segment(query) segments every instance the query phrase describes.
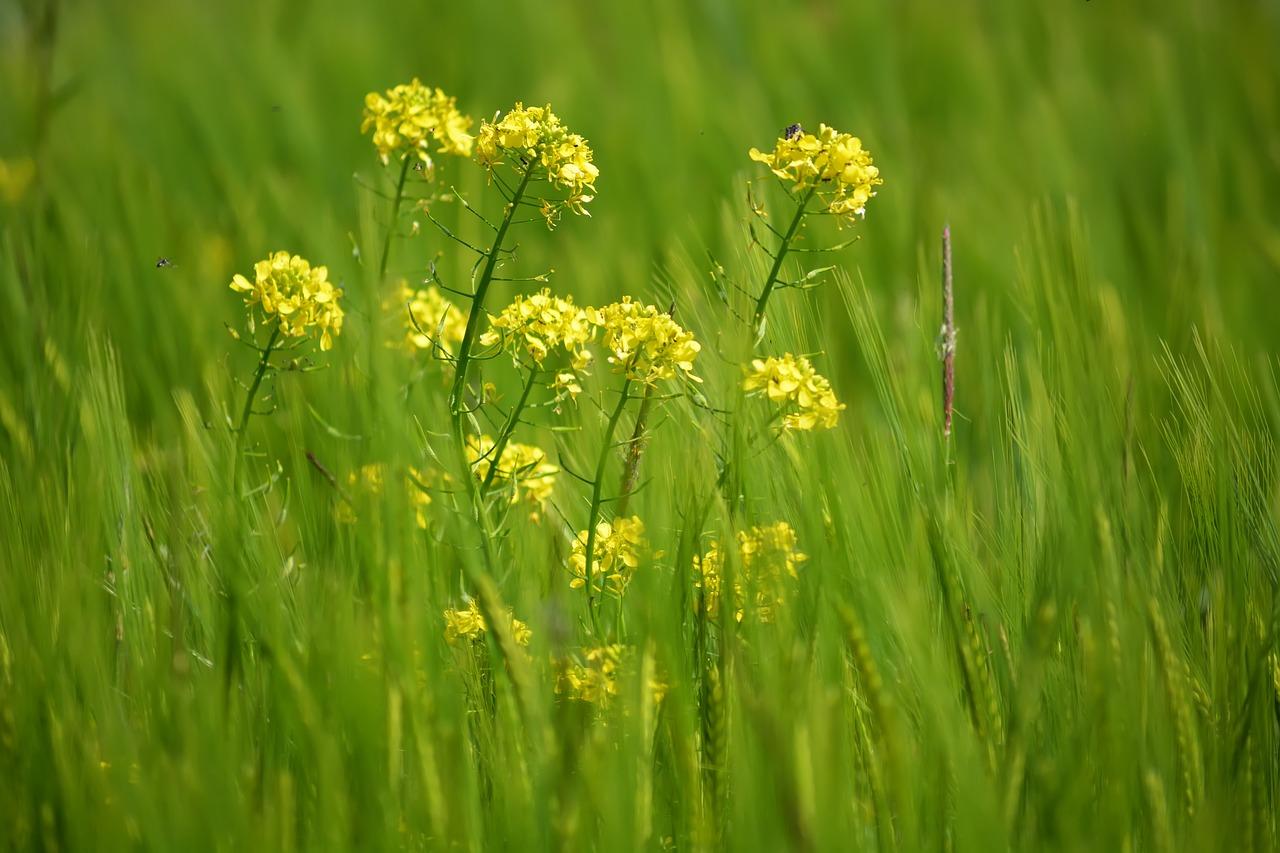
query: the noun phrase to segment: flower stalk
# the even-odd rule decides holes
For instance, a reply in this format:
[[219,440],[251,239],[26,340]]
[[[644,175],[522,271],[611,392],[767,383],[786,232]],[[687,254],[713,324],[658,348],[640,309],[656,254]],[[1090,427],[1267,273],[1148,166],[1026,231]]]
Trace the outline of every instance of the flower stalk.
[[460,440],[461,415],[463,411],[468,371],[480,318],[484,312],[484,300],[491,283],[504,240],[516,216],[520,203],[531,180],[538,160],[531,160],[525,169],[523,175],[510,200],[503,218],[498,227],[491,247],[486,254],[486,261],[476,285],[467,322],[456,358],[454,381],[450,396],[450,408]]
[[588,607],[594,633],[598,636],[600,632],[596,607],[596,596],[593,584],[593,562],[597,536],[597,529],[602,501],[602,492],[605,470],[613,445],[613,437],[626,405],[630,398],[629,393],[632,379],[626,378],[620,390],[618,402],[613,411],[607,424],[594,476],[587,528],[587,539],[584,547],[585,561],[585,584],[588,595]]
[[379,265],[379,284],[384,280],[389,260],[392,242],[396,231],[400,209],[403,201],[404,190],[410,165],[411,159],[407,154],[402,160],[402,165],[399,175],[391,211],[391,217],[384,240]]
[[768,301],[778,282],[783,262],[789,251],[796,234],[807,211],[808,204],[817,190],[816,184],[804,194],[799,203],[794,217],[787,230],[783,235],[764,285],[756,303],[753,315],[753,324],[758,336],[762,330]]
[[243,437],[252,413],[252,407],[259,389],[268,369],[271,355],[279,339],[281,332],[281,325],[277,323],[273,325],[271,334],[261,352],[260,358],[251,383],[247,391],[245,402],[235,432],[235,441],[232,460],[232,476],[233,490],[238,482],[239,464],[243,443]]
[[[478,491],[482,500],[486,496],[498,473],[502,456],[519,421],[519,417],[526,405],[536,381],[539,370],[535,367],[531,367],[520,397],[512,410],[490,452],[490,463],[488,471]],[[516,472],[512,471],[507,474],[514,478]]]

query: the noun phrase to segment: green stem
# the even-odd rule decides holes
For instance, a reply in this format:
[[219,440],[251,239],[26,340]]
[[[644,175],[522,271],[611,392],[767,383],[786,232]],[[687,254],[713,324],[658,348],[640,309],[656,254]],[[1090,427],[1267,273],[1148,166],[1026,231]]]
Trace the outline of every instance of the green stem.
[[755,305],[753,323],[757,332],[762,328],[767,302],[778,282],[782,264],[790,248],[791,244],[807,210],[807,206],[817,189],[817,185],[813,185],[800,201],[795,215],[788,229],[783,236],[761,293]]
[[601,495],[605,470],[613,443],[613,436],[626,404],[629,400],[628,392],[632,380],[628,378],[624,382],[619,394],[618,404],[613,411],[607,425],[602,447],[595,471],[587,530],[587,540],[585,546],[585,583],[588,594],[588,606],[594,632],[597,636],[600,634],[596,611],[595,591],[593,585],[593,560],[597,534],[596,530],[601,506]]
[[403,192],[411,160],[410,156],[404,156],[400,172],[393,203],[391,221],[388,226],[382,250],[379,268],[379,284],[384,280],[393,238],[397,228],[399,212],[403,199]]
[[[480,495],[482,499],[486,496],[493,483],[498,471],[500,459],[518,423],[519,416],[526,404],[536,381],[538,370],[535,366],[530,369],[529,374],[520,397],[503,427],[492,449],[490,456],[490,466],[487,474],[480,488]],[[514,476],[514,472],[510,472],[508,476]]]
[[460,431],[460,416],[463,409],[468,370],[471,359],[471,352],[481,316],[484,312],[483,307],[485,297],[493,276],[504,239],[516,215],[521,200],[532,177],[537,159],[530,162],[508,205],[502,221],[497,229],[493,243],[487,254],[486,263],[477,282],[463,338],[459,346],[455,367],[455,378],[450,397],[450,409],[455,422],[455,431]]
[[265,346],[261,352],[261,356],[252,381],[248,391],[238,424],[235,430],[235,442],[232,460],[232,481],[234,490],[239,469],[239,460],[243,443],[243,437],[250,417],[252,413],[252,406],[269,365],[269,358],[279,338],[281,331],[281,326],[277,320]]

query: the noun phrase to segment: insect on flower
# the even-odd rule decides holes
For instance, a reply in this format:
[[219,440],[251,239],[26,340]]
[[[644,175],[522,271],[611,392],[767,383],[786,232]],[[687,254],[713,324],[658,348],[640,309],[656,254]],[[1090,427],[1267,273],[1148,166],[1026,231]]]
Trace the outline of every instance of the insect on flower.
[[156,261],[155,265],[156,269],[170,267],[175,265],[166,257],[161,256]]
[[790,140],[803,133],[803,129],[801,123],[795,123],[788,125],[784,132],[784,138]]

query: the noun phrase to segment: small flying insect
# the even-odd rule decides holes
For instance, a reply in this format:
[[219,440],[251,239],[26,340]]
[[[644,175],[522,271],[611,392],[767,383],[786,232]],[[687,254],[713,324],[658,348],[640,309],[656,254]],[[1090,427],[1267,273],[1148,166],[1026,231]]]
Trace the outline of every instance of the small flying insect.
[[803,133],[803,129],[801,123],[793,123],[784,129],[784,135],[785,139],[790,140]]
[[175,266],[167,257],[160,256],[156,261],[155,266],[157,269]]

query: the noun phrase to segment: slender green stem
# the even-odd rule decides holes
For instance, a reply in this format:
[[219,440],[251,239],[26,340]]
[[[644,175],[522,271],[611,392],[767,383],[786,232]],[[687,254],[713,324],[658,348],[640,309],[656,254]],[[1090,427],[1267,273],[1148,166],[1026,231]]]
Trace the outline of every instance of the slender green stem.
[[261,353],[260,359],[246,397],[238,424],[235,429],[235,441],[232,462],[232,480],[234,488],[237,481],[243,438],[252,410],[253,404],[269,365],[269,359],[281,333],[281,326],[277,320],[266,344]]
[[753,323],[757,332],[761,329],[768,301],[779,280],[782,265],[797,231],[807,211],[807,206],[817,189],[816,184],[806,192],[799,203],[794,217],[783,237],[775,255],[774,260],[754,309]]
[[640,461],[647,443],[646,432],[648,417],[653,401],[653,385],[646,385],[623,467],[619,501],[617,509],[618,515],[625,515],[628,504],[638,478]]
[[450,408],[455,424],[455,431],[460,432],[460,417],[464,404],[468,370],[471,359],[471,352],[481,316],[484,312],[484,300],[492,279],[505,237],[516,216],[520,202],[532,177],[537,160],[533,160],[529,164],[507,207],[505,214],[497,230],[491,247],[487,253],[486,262],[477,283],[463,337],[459,347],[455,365],[455,378],[450,397]]
[[[490,467],[480,487],[480,495],[482,499],[486,496],[494,481],[499,467],[499,462],[519,420],[519,416],[526,404],[536,381],[539,370],[535,367],[531,367],[520,397],[505,423],[490,453]],[[507,476],[513,476],[515,472],[509,472]]]
[[403,199],[403,193],[412,157],[406,156],[403,161],[398,180],[392,208],[391,220],[388,226],[382,250],[379,266],[379,284],[384,279],[389,260],[393,238],[397,229],[399,212]]
[[587,529],[587,540],[585,544],[585,584],[588,595],[588,606],[594,633],[598,636],[600,632],[596,612],[596,598],[593,583],[593,561],[597,533],[596,529],[601,507],[601,496],[606,466],[613,446],[613,436],[626,404],[629,400],[628,392],[632,380],[628,378],[624,382],[620,391],[618,402],[611,415],[607,425],[594,477]]

